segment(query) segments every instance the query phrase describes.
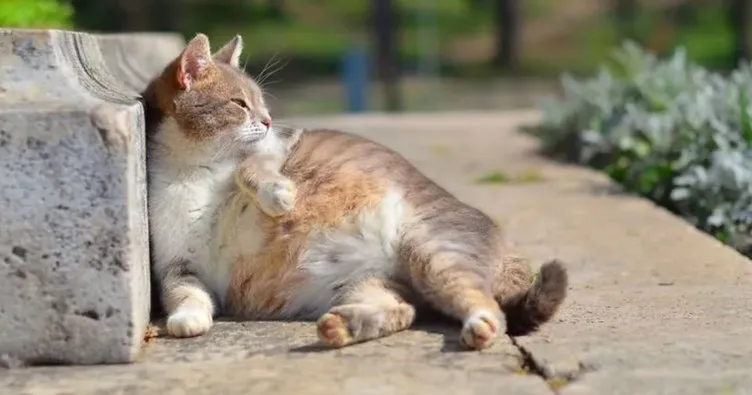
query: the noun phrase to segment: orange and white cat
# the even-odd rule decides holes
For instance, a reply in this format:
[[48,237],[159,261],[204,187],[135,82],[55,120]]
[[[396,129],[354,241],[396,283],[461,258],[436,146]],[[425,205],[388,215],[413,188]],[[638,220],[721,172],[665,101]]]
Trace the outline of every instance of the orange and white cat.
[[324,344],[337,347],[381,337],[410,327],[417,309],[434,309],[463,323],[459,342],[471,349],[485,349],[500,331],[514,335],[530,332],[552,317],[567,294],[567,273],[556,260],[543,265],[534,284],[528,263],[506,253],[498,227],[484,213],[463,203],[427,178],[396,152],[364,138],[333,130],[301,130],[273,127],[260,87],[237,67],[243,44],[239,35],[213,55],[207,37],[199,33],[144,93],[149,123],[149,203],[154,273],[160,285],[169,334],[179,337],[197,336],[209,330],[216,314],[248,319],[317,320],[318,335]]

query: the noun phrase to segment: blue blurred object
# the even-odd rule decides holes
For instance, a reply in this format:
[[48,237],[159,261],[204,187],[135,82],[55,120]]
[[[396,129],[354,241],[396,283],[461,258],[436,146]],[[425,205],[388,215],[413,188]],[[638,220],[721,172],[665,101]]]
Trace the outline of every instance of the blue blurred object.
[[344,55],[342,59],[342,77],[346,92],[347,107],[349,112],[356,113],[366,111],[367,104],[368,74],[368,58],[367,51],[361,47],[356,47],[348,50]]

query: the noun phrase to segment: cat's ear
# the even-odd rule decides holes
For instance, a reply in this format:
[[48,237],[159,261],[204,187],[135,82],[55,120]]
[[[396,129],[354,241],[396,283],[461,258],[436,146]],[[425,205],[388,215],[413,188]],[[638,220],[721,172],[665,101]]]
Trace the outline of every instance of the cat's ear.
[[237,35],[233,38],[214,54],[213,56],[216,61],[228,64],[234,67],[239,67],[239,61],[240,57],[243,47],[243,41],[241,35]]
[[193,81],[199,79],[208,66],[212,63],[212,58],[210,50],[210,44],[206,35],[199,33],[193,39],[189,41],[179,58],[176,76],[177,82],[181,89],[188,91]]

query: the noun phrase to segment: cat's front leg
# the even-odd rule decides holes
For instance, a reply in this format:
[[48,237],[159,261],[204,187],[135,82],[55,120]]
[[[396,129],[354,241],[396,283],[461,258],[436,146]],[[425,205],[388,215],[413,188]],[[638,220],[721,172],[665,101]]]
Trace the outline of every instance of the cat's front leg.
[[189,268],[189,262],[182,260],[175,260],[167,265],[159,274],[161,278],[162,300],[168,315],[166,327],[168,334],[175,337],[192,337],[201,335],[207,332],[213,324],[214,304],[212,298],[207,288]]
[[250,195],[257,203],[260,209],[266,214],[273,217],[284,215],[293,209],[295,201],[297,190],[295,183],[291,180],[272,168],[270,161],[262,157],[252,157],[242,162],[235,174],[236,183],[240,189]]
[[261,181],[258,186],[256,197],[257,202],[261,210],[266,214],[274,217],[284,215],[293,209],[296,195],[296,188],[293,181],[284,177]]

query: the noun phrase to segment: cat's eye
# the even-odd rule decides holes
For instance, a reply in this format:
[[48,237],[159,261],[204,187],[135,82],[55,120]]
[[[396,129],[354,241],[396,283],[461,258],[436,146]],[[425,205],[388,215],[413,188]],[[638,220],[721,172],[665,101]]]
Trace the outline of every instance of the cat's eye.
[[235,98],[230,100],[232,101],[232,102],[238,105],[242,108],[248,110],[250,110],[250,108],[245,100],[241,99],[237,99]]

